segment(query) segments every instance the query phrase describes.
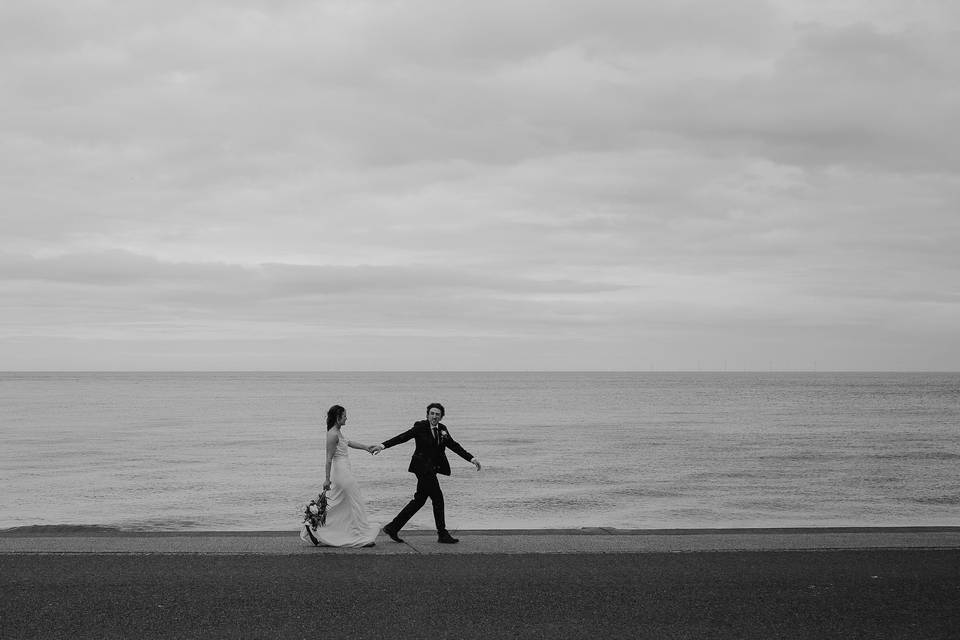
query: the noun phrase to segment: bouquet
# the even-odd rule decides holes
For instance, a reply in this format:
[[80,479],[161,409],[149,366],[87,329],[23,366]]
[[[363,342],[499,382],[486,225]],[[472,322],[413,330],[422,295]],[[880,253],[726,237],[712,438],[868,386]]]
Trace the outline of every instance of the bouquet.
[[315,532],[319,526],[324,526],[326,519],[327,505],[326,490],[323,490],[316,499],[310,501],[304,510],[304,514],[303,523],[308,526]]

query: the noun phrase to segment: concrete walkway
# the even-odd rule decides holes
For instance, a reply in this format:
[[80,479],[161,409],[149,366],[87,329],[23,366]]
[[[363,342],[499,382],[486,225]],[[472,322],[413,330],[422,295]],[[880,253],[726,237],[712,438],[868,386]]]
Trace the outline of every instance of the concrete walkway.
[[219,640],[328,637],[371,640],[394,637],[469,640],[559,640],[630,639],[846,640],[850,638],[956,640],[960,622],[960,528],[945,528],[629,531],[605,529],[519,531],[459,531],[460,545],[440,545],[431,531],[403,531],[404,545],[381,535],[375,548],[331,549],[303,545],[295,532],[137,533],[83,529],[0,531],[0,639],[133,638],[140,640],[196,638]]
[[960,549],[960,527],[907,527],[903,528],[860,528],[633,530],[601,528],[558,530],[477,530],[452,532],[462,541],[455,545],[438,544],[432,531],[403,531],[404,544],[397,544],[381,533],[374,548],[352,549],[314,547],[300,541],[297,531],[267,532],[156,532],[78,531],[66,532],[49,529],[38,532],[12,530],[0,531],[0,554],[254,554],[258,555],[331,554],[393,555],[412,554],[628,554],[716,551],[775,551],[885,549]]

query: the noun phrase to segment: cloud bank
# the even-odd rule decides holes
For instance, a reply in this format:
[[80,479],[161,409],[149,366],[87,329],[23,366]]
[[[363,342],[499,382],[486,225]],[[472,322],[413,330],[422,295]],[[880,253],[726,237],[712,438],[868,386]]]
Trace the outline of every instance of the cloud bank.
[[960,369],[955,327],[960,325],[960,167],[958,11],[941,3],[835,2],[578,2],[96,2],[81,0],[66,6],[41,1],[0,8],[0,180],[3,195],[0,243],[0,369]]

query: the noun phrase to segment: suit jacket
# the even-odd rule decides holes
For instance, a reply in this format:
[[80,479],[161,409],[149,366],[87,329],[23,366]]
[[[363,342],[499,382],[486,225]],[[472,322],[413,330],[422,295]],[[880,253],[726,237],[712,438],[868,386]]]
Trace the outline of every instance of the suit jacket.
[[428,420],[422,420],[415,423],[412,428],[382,443],[385,449],[407,441],[411,439],[415,440],[416,447],[411,459],[408,471],[415,474],[428,473],[435,473],[450,476],[450,466],[444,451],[448,448],[468,462],[474,457],[451,437],[447,428],[443,423],[438,423],[438,429],[440,433],[440,443],[434,439],[431,427]]

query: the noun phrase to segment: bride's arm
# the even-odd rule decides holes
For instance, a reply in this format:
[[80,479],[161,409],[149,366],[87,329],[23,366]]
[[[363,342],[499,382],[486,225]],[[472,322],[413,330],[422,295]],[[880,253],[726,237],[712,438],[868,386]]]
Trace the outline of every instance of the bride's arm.
[[327,431],[326,446],[325,477],[324,489],[330,488],[331,476],[331,467],[339,436],[333,429]]
[[357,449],[368,450],[369,452],[369,446],[349,439],[347,443],[349,447]]

